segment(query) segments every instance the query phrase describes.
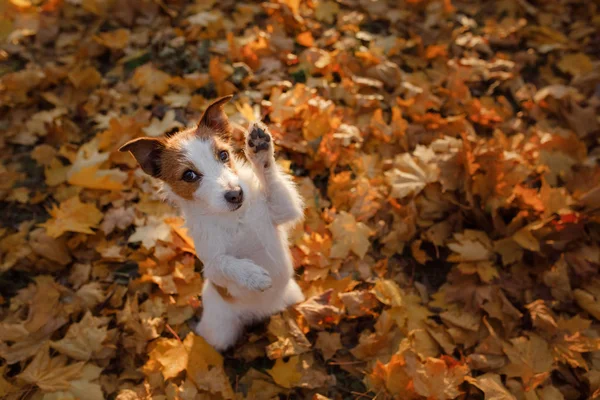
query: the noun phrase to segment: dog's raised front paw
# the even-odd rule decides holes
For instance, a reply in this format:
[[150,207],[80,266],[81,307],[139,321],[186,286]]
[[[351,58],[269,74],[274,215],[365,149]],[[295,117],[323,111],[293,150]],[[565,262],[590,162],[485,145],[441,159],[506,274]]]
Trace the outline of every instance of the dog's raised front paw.
[[261,267],[255,266],[255,267],[247,269],[244,276],[243,285],[247,288],[254,291],[264,291],[268,289],[272,286],[272,282],[271,278],[269,274],[265,269]]
[[250,128],[246,140],[246,153],[250,160],[256,164],[266,168],[270,166],[271,161],[273,157],[273,143],[271,135],[266,125],[260,122],[255,122]]

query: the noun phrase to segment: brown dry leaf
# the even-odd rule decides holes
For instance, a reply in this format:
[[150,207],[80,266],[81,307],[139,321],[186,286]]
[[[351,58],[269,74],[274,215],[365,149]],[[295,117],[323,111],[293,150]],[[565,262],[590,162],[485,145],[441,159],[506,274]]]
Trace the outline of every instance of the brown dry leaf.
[[172,79],[170,75],[156,68],[150,64],[146,64],[136,69],[132,78],[132,82],[133,86],[141,90],[141,94],[145,96],[162,95],[168,91],[171,80]]
[[46,346],[39,351],[32,361],[27,367],[18,377],[26,382],[33,384],[44,390],[52,392],[57,391],[68,391],[71,386],[71,382],[81,377],[85,363],[79,362],[68,365],[66,356],[58,356],[51,359],[49,355],[49,348]]
[[1,367],[0,368],[0,396],[7,398],[11,393],[15,393],[20,391],[21,389],[17,386],[16,386],[11,383],[6,379],[5,378],[5,371],[8,367],[9,366],[5,365]]
[[441,359],[431,358],[427,358],[423,364],[411,357],[407,359],[407,369],[408,373],[413,379],[413,383],[415,392],[422,396],[429,398],[434,398],[442,400],[455,398],[461,394],[458,388],[462,383],[469,372],[468,366],[461,364],[450,357],[445,356]]
[[276,342],[270,344],[266,349],[267,356],[271,359],[286,357],[297,355],[310,351],[311,346],[308,340],[297,324],[287,312],[282,315],[274,315],[271,319],[268,326],[268,333],[277,338]]
[[309,325],[314,329],[323,329],[326,327],[337,323],[341,315],[341,310],[337,307],[331,305],[333,289],[329,289],[321,294],[310,298],[296,306],[295,307],[305,319]]
[[511,394],[501,382],[501,377],[497,374],[491,373],[487,373],[475,378],[468,376],[464,378],[471,384],[482,390],[487,400],[516,400],[515,396]]
[[75,88],[84,90],[88,89],[92,89],[99,85],[102,79],[102,75],[92,66],[78,68],[70,72],[68,76],[71,82]]
[[47,235],[42,228],[31,231],[29,243],[33,252],[59,264],[64,266],[70,263],[72,259],[64,240],[60,238],[59,239],[53,238]]
[[341,337],[339,333],[319,332],[315,345],[316,348],[322,352],[323,356],[326,360],[330,359],[334,356],[336,352],[342,348]]
[[96,318],[88,311],[80,321],[71,325],[64,338],[57,341],[51,342],[51,347],[56,350],[76,360],[87,361],[91,359],[94,354],[100,352],[104,345],[103,343],[107,337],[107,326],[108,320],[105,318]]
[[589,72],[593,69],[593,65],[591,59],[584,53],[574,53],[563,56],[556,66],[562,71],[576,77],[584,74]]

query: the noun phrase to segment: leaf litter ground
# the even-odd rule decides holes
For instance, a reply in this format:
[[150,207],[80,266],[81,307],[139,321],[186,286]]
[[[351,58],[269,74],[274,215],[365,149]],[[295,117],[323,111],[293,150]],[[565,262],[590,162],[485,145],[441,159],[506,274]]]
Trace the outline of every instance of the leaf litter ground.
[[[598,2],[504,0],[496,2],[435,0],[281,0],[270,2],[196,1],[13,0],[0,2],[0,98],[2,162],[0,166],[0,397],[8,399],[354,399],[600,399],[600,145],[600,12]],[[281,165],[293,175],[307,204],[305,221],[289,238],[305,302],[250,328],[235,349],[220,355],[190,330],[202,309],[200,264],[176,210],[162,201],[156,184],[137,169],[132,158],[115,150],[132,137],[164,135],[194,123],[212,98],[233,93],[236,99],[226,107],[238,146],[249,121],[264,119],[273,132]]]

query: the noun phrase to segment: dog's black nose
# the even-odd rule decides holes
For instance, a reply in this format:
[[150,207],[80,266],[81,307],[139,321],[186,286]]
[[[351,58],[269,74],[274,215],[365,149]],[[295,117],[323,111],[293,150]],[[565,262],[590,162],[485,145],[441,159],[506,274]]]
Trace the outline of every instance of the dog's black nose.
[[227,191],[224,196],[227,202],[233,204],[241,204],[243,200],[243,193],[242,189],[238,187],[236,190]]

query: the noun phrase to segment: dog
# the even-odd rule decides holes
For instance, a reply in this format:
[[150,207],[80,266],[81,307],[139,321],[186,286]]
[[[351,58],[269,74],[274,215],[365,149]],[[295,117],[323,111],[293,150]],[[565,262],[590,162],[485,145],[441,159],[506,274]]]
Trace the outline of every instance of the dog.
[[235,157],[230,144],[231,128],[223,107],[233,96],[225,96],[211,103],[203,114],[197,126],[181,131],[169,137],[157,138],[141,137],[128,142],[118,150],[131,152],[144,172],[162,181],[168,199],[172,200],[180,209],[195,245],[197,255],[203,264],[204,285],[202,291],[203,312],[195,331],[217,350],[223,351],[235,345],[243,332],[244,327],[258,320],[268,317],[304,300],[302,291],[294,279],[293,263],[288,243],[288,230],[304,218],[303,202],[290,176],[282,171],[275,161],[273,139],[265,124],[257,122],[251,124],[245,136],[245,153],[247,162]]

